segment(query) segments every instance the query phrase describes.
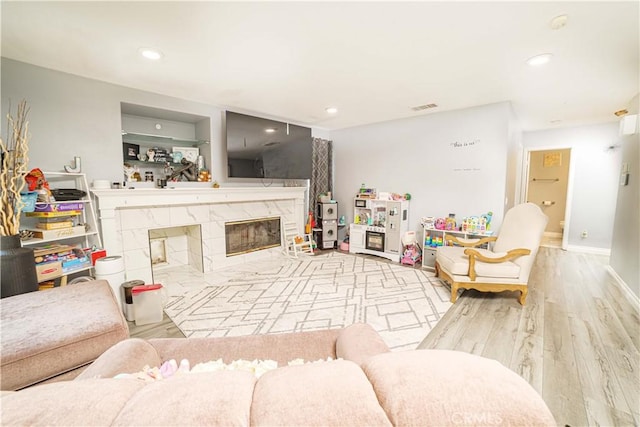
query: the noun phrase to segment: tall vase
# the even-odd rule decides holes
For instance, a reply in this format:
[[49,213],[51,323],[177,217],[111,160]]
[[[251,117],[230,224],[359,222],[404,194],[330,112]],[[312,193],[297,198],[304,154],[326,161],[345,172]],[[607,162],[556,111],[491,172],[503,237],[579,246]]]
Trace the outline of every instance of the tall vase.
[[11,236],[0,236],[0,298],[3,298],[38,290],[38,282],[35,267],[34,252],[32,248],[22,248],[19,235]]

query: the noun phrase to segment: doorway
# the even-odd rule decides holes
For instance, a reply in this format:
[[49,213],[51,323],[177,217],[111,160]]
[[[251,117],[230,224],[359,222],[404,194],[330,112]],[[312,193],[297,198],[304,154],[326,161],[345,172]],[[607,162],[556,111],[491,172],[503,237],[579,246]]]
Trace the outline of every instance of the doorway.
[[566,249],[567,245],[568,213],[568,204],[571,148],[553,148],[555,149],[533,150],[528,151],[526,190],[526,201],[537,204],[548,217],[549,221],[545,230],[541,246],[553,247]]

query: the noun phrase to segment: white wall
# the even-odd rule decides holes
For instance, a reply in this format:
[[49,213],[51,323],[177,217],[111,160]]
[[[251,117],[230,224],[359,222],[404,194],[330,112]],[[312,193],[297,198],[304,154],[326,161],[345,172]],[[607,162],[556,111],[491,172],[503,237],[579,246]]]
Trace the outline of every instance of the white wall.
[[[613,244],[611,249],[610,264],[613,269],[635,295],[640,298],[640,133],[621,137],[621,163],[629,164],[629,184],[625,186],[620,186],[617,199],[613,235]],[[639,110],[640,96],[636,95],[627,108],[630,114],[638,114]]]
[[[523,137],[523,149],[571,148],[571,163],[570,190],[573,196],[567,209],[570,209],[569,226],[565,231],[568,235],[569,249],[576,248],[607,253],[612,244],[612,234],[618,188],[618,176],[621,159],[621,148],[610,149],[607,147],[619,145],[618,126],[616,122],[602,124],[531,132],[524,132]],[[582,238],[581,234],[584,229],[588,232],[588,238]]]
[[334,141],[335,175],[335,197],[339,203],[339,215],[346,215],[348,223],[353,220],[353,198],[362,184],[382,191],[411,194],[409,230],[421,231],[420,220],[422,216],[445,216],[454,212],[459,221],[465,216],[484,214],[489,211],[494,211],[494,224],[496,228],[502,221],[506,187],[508,132],[510,116],[510,106],[507,102],[462,110],[424,115],[416,117],[333,131],[330,138]]
[[507,166],[506,186],[505,191],[506,196],[505,205],[505,212],[519,202],[519,194],[521,179],[520,171],[522,166],[522,130],[515,114],[511,107],[509,112],[510,116],[508,131]]

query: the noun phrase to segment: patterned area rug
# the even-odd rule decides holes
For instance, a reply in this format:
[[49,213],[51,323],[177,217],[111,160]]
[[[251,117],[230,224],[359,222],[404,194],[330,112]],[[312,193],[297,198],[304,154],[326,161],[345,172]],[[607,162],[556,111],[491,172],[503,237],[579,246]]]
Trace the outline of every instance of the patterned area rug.
[[344,327],[355,322],[366,322],[378,331],[389,347],[395,350],[415,349],[450,307],[448,291],[431,272],[388,262],[336,252],[287,260],[262,272],[244,272],[220,285],[207,287],[169,298],[165,312],[187,337],[233,336],[292,332]]

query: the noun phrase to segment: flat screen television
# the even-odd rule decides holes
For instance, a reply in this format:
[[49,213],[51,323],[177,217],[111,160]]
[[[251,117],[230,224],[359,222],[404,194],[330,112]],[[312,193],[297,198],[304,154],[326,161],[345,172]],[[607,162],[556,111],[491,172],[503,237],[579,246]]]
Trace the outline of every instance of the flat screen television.
[[312,142],[311,129],[287,123],[227,111],[225,112],[228,177],[233,178],[264,178],[287,179],[310,179],[311,175],[312,151]]

